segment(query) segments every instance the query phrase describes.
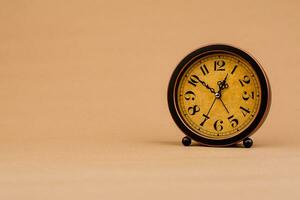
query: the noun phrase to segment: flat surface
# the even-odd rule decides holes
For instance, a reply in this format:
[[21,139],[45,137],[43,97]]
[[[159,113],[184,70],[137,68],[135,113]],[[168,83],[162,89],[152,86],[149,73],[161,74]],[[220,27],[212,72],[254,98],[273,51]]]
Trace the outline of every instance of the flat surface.
[[[0,154],[0,199],[10,200],[21,199],[161,199],[221,199],[299,199],[300,172],[299,95],[300,52],[299,1],[118,1],[1,1],[0,12]],[[262,65],[269,76],[273,94],[271,110],[266,122],[253,137],[255,144],[253,148],[211,148],[196,146],[186,148],[179,144],[183,135],[172,120],[167,107],[167,85],[172,72],[180,60],[192,50],[211,43],[227,43],[244,49],[252,54]]]

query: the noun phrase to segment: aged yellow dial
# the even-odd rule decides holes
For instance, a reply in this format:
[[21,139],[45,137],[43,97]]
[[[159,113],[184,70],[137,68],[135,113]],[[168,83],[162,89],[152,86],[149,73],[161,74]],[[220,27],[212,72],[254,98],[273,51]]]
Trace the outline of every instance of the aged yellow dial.
[[253,143],[250,137],[261,125],[267,116],[270,106],[271,93],[268,79],[263,69],[254,58],[242,50],[232,46],[221,44],[216,44],[203,47],[196,50],[187,55],[178,65],[175,69],[170,80],[168,90],[168,104],[171,115],[177,125],[183,132],[186,136],[182,139],[182,143],[186,146],[190,145],[192,140],[208,146],[229,146],[242,141],[245,147],[250,148]]
[[190,129],[197,134],[205,138],[211,139],[220,140],[232,137],[244,131],[253,121],[257,116],[260,106],[262,92],[258,75],[248,61],[237,55],[225,53],[215,53],[193,60],[188,69],[181,75],[175,97],[178,105],[177,108],[181,118],[188,127]]

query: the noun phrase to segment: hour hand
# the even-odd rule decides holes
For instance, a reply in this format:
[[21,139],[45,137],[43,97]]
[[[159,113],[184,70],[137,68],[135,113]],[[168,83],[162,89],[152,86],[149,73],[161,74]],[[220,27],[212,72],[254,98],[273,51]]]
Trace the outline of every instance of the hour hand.
[[226,82],[228,75],[229,74],[227,74],[223,81],[218,81],[218,83],[217,83],[219,87],[219,92],[224,89],[229,87],[227,83]]
[[229,85],[226,83],[221,82],[223,81],[218,81],[218,83],[217,83],[219,87],[220,91],[226,88],[228,88]]

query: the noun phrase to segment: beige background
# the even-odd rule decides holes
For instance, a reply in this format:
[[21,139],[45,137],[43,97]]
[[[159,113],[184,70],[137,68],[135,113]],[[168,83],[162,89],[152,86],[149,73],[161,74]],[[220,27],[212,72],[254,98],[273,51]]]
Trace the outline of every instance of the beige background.
[[[171,199],[217,199],[299,199],[300,171],[299,95],[300,51],[300,1],[239,1],[139,1],[98,1],[94,0],[70,1],[27,1],[1,0],[0,6],[0,200],[23,199]],[[196,146],[188,148],[181,147],[180,140],[183,135],[172,120],[167,107],[166,91],[170,76],[175,67],[184,56],[195,49],[210,43],[226,43],[240,47],[252,53],[261,63],[269,76],[272,88],[273,98],[270,114],[266,122],[254,136],[255,145],[252,149],[236,148],[211,148]]]

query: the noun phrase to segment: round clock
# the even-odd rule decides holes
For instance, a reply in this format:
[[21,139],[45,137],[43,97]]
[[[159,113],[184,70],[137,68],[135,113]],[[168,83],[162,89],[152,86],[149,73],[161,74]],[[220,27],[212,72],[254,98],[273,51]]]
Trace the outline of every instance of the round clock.
[[268,79],[263,69],[256,60],[247,53],[240,49],[227,45],[217,44],[203,47],[187,55],[178,65],[172,75],[168,89],[168,105],[173,119],[186,136],[182,139],[182,143],[186,146],[190,145],[193,140],[207,146],[230,146],[242,141],[245,147],[251,147],[253,142],[249,137],[260,127],[266,117],[270,107],[271,93]]

